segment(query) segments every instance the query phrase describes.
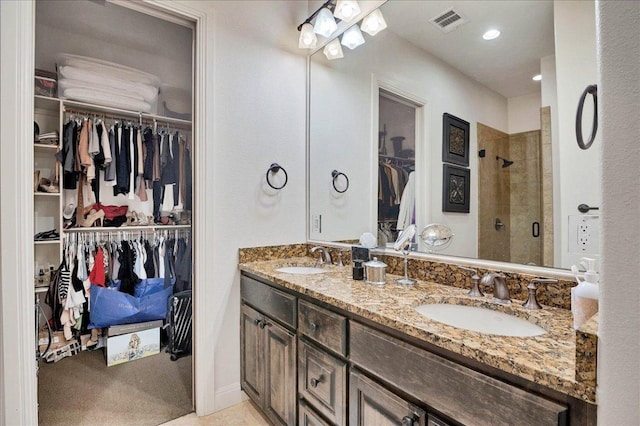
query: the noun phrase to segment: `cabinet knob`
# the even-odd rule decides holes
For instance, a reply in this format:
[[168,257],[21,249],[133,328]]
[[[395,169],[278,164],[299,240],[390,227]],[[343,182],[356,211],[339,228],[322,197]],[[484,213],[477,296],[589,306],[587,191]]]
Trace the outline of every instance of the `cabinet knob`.
[[258,324],[258,325],[260,329],[264,329],[267,324],[266,322],[262,321],[261,320]]
[[254,322],[255,325],[259,325],[261,321],[260,319],[255,319]]
[[415,418],[414,416],[406,416],[404,417],[403,417],[401,425],[404,426],[414,426]]
[[318,327],[316,323],[315,322],[311,322],[310,325],[310,329],[313,333],[314,332],[316,331]]
[[313,388],[315,388],[319,385],[318,384],[322,382],[323,378],[322,374],[320,377],[316,379],[317,378],[311,378],[310,382],[310,386]]

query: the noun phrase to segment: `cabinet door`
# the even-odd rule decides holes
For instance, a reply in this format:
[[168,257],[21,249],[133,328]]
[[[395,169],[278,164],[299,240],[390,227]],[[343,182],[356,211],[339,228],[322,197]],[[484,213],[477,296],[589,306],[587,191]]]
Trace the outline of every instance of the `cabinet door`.
[[354,426],[399,426],[424,426],[426,414],[423,410],[404,400],[366,377],[356,370],[352,370],[350,376],[349,425]]
[[241,380],[242,388],[247,394],[258,406],[263,406],[264,398],[264,361],[263,357],[264,347],[264,331],[258,326],[262,324],[262,315],[253,309],[242,303],[241,322]]
[[267,318],[263,330],[265,334],[264,361],[265,386],[265,395],[264,408],[267,414],[276,425],[294,425],[296,412],[296,336]]

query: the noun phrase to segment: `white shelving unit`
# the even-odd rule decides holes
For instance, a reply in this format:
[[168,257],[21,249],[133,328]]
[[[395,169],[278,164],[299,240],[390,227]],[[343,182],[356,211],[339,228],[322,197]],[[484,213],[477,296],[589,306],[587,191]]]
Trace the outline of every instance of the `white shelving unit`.
[[[190,229],[192,225],[161,225],[109,227],[80,227],[64,229],[62,211],[65,204],[75,197],[75,191],[63,189],[62,173],[55,159],[56,152],[61,149],[63,141],[63,127],[67,115],[83,110],[87,115],[119,117],[138,123],[168,123],[173,127],[185,131],[191,131],[192,125],[191,121],[140,112],[107,107],[93,104],[36,95],[34,105],[34,120],[38,123],[41,133],[57,130],[60,137],[57,145],[34,142],[34,171],[40,171],[40,177],[53,180],[57,167],[61,192],[53,193],[37,191],[37,185],[34,181],[35,233],[56,229],[61,236],[58,240],[34,241],[35,260],[34,271],[34,283],[40,269],[47,269],[51,266],[57,267],[61,259],[63,235],[67,233],[86,232],[121,232]],[[121,199],[113,204],[139,208],[142,203],[138,200],[132,202]]]
[[[59,166],[55,158],[55,154],[60,148],[61,141],[54,145],[35,142],[35,133],[32,141],[34,156],[34,234],[55,229],[60,235],[61,225],[61,193],[37,192],[38,183],[35,179],[35,172],[39,171],[39,178],[45,178],[53,181]],[[41,134],[56,131],[60,133],[61,111],[61,103],[59,99],[36,95],[34,101],[34,120],[38,125]],[[39,270],[46,271],[51,266],[55,267],[59,264],[61,256],[61,239],[38,241],[34,239],[34,258],[35,262],[33,273],[35,286]]]

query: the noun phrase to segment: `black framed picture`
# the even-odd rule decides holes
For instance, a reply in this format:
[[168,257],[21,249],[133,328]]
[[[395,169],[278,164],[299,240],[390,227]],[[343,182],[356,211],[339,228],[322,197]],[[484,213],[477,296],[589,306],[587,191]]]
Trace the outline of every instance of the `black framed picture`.
[[443,113],[443,134],[442,161],[464,166],[469,166],[469,122],[463,120],[447,113]]
[[443,212],[452,212],[469,213],[470,209],[470,170],[465,168],[444,164],[443,167],[443,185],[442,208]]

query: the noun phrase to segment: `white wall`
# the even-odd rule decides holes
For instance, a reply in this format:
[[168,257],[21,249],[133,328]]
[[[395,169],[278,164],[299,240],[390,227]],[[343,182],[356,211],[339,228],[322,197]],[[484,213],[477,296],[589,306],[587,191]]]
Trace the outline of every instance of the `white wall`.
[[[311,146],[310,195],[311,214],[323,212],[323,234],[310,234],[313,239],[330,240],[356,238],[364,231],[374,232],[373,224],[377,207],[377,186],[370,184],[377,181],[377,152],[378,142],[377,127],[373,131],[373,126],[377,121],[377,94],[372,89],[372,79],[399,90],[401,94],[426,102],[426,129],[423,141],[417,141],[417,175],[418,194],[427,194],[428,212],[417,210],[419,230],[429,222],[447,223],[460,238],[454,239],[446,254],[475,257],[477,236],[477,159],[476,121],[507,132],[507,103],[506,99],[482,86],[441,61],[399,38],[390,31],[383,31],[352,52],[345,49],[345,59],[328,62],[320,52],[315,54],[311,67],[311,117],[310,142]],[[442,213],[442,118],[444,111],[470,122],[471,213]],[[335,167],[341,167],[348,172],[351,182],[348,194],[340,199],[345,205],[337,209],[334,204],[337,197],[332,198],[328,173]],[[388,52],[393,52],[393,60],[389,60]],[[420,157],[420,149],[424,149],[424,157]]]
[[192,64],[191,60],[192,38],[191,29],[162,20],[106,2],[76,1],[63,0],[54,2],[40,1],[36,3],[36,13],[38,29],[36,33],[37,54],[35,67],[55,72],[55,56],[59,53],[68,53],[97,58],[135,68],[158,76],[163,83],[191,92],[192,84]]
[[640,216],[640,198],[638,190],[640,186],[640,147],[638,140],[640,125],[637,119],[640,115],[640,2],[598,1],[597,6],[597,17],[600,30],[598,38],[599,68],[598,86],[603,178],[603,203],[602,284],[600,290],[600,319],[598,361],[598,418],[601,425],[636,425],[640,424],[640,319],[640,228],[637,221]]
[[[288,1],[218,1],[210,3],[216,14],[215,53],[215,68],[211,76],[214,90],[204,96],[214,96],[214,111],[210,118],[214,126],[213,155],[208,159],[213,169],[213,183],[209,189],[214,195],[214,206],[209,215],[214,227],[213,249],[215,256],[209,260],[212,274],[204,280],[214,288],[215,302],[209,307],[216,315],[216,321],[210,328],[216,339],[215,364],[216,410],[238,401],[240,373],[239,311],[240,307],[239,291],[238,248],[256,246],[305,242],[305,61],[304,52],[297,47],[298,32],[296,28],[307,16],[306,2]],[[275,195],[265,189],[265,174],[271,162],[277,162],[287,170],[289,182],[285,188]]]
[[[305,242],[305,60],[297,46],[297,26],[307,15],[306,2],[287,1],[217,2],[192,1],[179,3],[196,12],[207,12],[203,24],[208,34],[197,53],[207,61],[209,74],[201,76],[204,92],[196,94],[197,103],[215,131],[201,135],[207,143],[200,152],[206,157],[196,159],[196,212],[198,239],[210,241],[206,251],[195,253],[196,271],[205,270],[195,277],[201,298],[195,302],[200,313],[215,319],[196,329],[196,387],[206,388],[215,382],[215,388],[197,396],[198,414],[205,414],[240,400],[239,313],[239,279],[237,251],[239,247]],[[36,424],[35,373],[32,358],[32,295],[25,301],[23,288],[14,283],[31,283],[32,251],[28,249],[33,219],[32,197],[23,197],[30,189],[32,155],[23,143],[31,137],[30,126],[14,126],[23,117],[29,123],[32,105],[31,91],[33,62],[23,55],[33,46],[32,2],[2,2],[2,150],[1,257],[2,289],[2,384],[0,390],[3,408],[0,424]],[[282,164],[289,172],[289,185],[276,196],[267,196],[263,188],[266,169],[273,160]],[[162,4],[171,9],[177,2]]]
[[[568,252],[568,216],[579,214],[577,207],[581,202],[593,206],[601,206],[601,192],[599,188],[601,180],[600,165],[600,153],[597,148],[586,151],[582,150],[577,146],[575,132],[575,121],[578,102],[583,91],[587,86],[596,82],[597,74],[595,28],[595,8],[593,1],[554,1],[554,19],[556,47],[556,65],[558,112],[558,138],[553,142],[558,144],[558,175],[559,185],[554,184],[554,190],[563,195],[559,220],[560,232],[554,236],[560,239],[560,267],[567,268],[578,261],[580,254]],[[589,95],[585,104],[583,133],[587,139],[591,132],[590,125],[593,115],[592,99]],[[599,133],[593,146],[601,146],[601,137]]]
[[540,129],[540,119],[541,93],[539,91],[534,93],[508,98],[508,133],[512,134]]

